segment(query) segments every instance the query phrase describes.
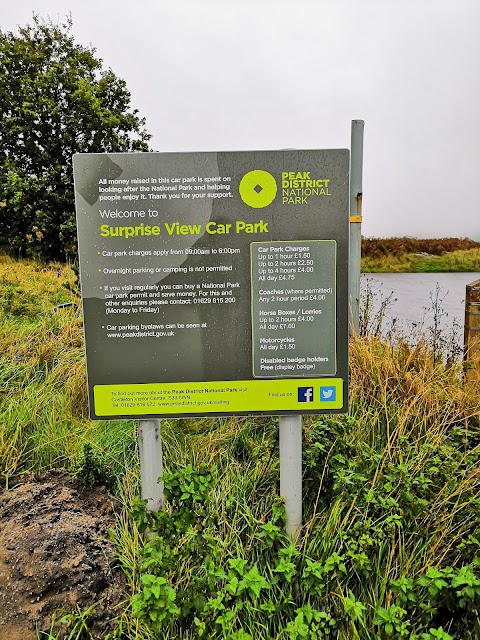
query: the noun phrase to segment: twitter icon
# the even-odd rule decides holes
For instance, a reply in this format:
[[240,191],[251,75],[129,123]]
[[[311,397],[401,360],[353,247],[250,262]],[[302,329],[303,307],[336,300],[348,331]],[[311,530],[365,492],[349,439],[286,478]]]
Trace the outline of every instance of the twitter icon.
[[332,386],[322,386],[324,387],[320,387],[320,402],[332,402],[336,401],[336,387]]

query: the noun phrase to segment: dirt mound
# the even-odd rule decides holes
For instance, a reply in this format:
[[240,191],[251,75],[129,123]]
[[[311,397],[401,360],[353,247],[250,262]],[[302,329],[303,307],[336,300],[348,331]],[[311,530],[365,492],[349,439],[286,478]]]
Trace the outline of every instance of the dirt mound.
[[85,488],[64,471],[53,471],[25,482],[12,489],[0,491],[0,638],[29,640],[37,637],[36,631],[49,631],[53,613],[57,610],[71,611],[78,607],[83,610],[100,601],[94,616],[96,637],[103,638],[108,630],[109,622],[118,612],[118,606],[123,597],[123,573],[115,567],[113,550],[107,539],[108,528],[113,526],[114,520],[108,494],[104,488]]

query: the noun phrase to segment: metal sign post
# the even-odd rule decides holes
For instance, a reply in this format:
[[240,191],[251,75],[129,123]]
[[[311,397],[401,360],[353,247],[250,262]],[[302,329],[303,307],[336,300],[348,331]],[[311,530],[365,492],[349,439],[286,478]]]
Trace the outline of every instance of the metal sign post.
[[280,417],[279,424],[280,459],[280,494],[285,500],[286,522],[285,531],[294,543],[299,539],[302,525],[302,415],[290,416]]
[[350,247],[349,270],[349,299],[351,319],[351,332],[359,333],[359,326],[360,288],[361,255],[362,190],[363,164],[363,150],[364,120],[353,120],[351,127],[351,158],[350,181]]
[[158,480],[163,474],[163,463],[160,420],[156,419],[138,421],[138,443],[140,463],[141,483],[141,495],[143,500],[148,500],[146,508],[151,511],[158,511],[163,509],[164,497],[164,489],[163,482],[158,482]]

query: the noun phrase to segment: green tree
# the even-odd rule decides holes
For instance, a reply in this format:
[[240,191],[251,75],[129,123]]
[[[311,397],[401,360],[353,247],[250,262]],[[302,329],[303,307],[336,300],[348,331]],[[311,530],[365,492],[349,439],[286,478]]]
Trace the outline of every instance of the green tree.
[[72,21],[69,16],[62,25],[43,20],[34,14],[33,24],[20,28],[18,33],[0,32],[0,245],[22,255],[37,255],[47,259],[62,259],[76,255],[76,238],[72,162],[72,155],[77,152],[109,152],[148,151],[149,135],[144,128],[145,122],[130,105],[130,95],[124,80],[118,78],[111,69],[102,69],[102,60],[95,57],[95,49],[76,44],[71,33]]

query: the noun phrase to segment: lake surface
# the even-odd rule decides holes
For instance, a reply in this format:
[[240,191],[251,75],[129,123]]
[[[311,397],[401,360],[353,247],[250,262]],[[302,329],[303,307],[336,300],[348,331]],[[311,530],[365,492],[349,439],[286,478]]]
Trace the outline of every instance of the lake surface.
[[[434,324],[434,314],[433,309],[436,305],[439,310],[437,314],[442,329],[451,330],[455,323],[460,326],[460,337],[462,341],[465,312],[465,303],[466,285],[480,279],[480,273],[384,273],[380,274],[361,274],[361,297],[364,302],[368,291],[373,292],[373,313],[379,314],[382,303],[386,307],[382,327],[382,334],[388,332],[394,326],[406,331],[428,330]],[[439,303],[434,305],[437,298]]]

